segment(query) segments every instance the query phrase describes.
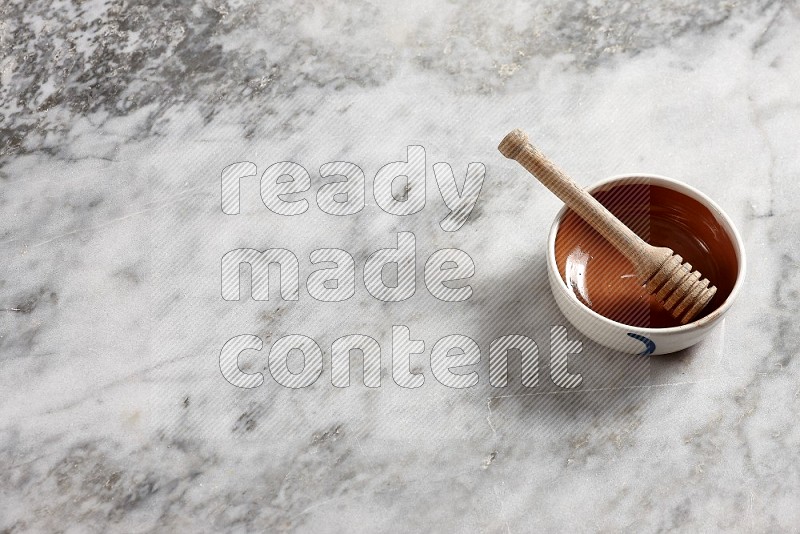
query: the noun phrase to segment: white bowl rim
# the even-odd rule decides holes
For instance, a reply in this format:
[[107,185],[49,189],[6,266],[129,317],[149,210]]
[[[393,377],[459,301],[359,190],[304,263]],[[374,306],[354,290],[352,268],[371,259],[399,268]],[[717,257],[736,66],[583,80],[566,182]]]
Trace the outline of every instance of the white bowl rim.
[[604,186],[625,180],[632,184],[636,178],[647,180],[650,185],[661,185],[694,198],[707,207],[716,218],[721,221],[732,242],[737,258],[738,270],[734,286],[724,302],[708,315],[684,325],[662,328],[640,327],[620,323],[602,315],[589,308],[578,299],[573,292],[569,291],[560,274],[555,257],[555,239],[561,221],[568,210],[565,204],[557,214],[549,232],[547,248],[547,259],[548,267],[562,283],[556,284],[572,302],[579,305],[583,311],[601,321],[613,326],[646,334],[667,334],[683,332],[702,327],[717,320],[731,307],[743,283],[746,272],[746,260],[744,247],[740,234],[730,218],[715,202],[702,192],[684,182],[661,175],[645,173],[627,173],[604,178],[585,189],[591,193]]

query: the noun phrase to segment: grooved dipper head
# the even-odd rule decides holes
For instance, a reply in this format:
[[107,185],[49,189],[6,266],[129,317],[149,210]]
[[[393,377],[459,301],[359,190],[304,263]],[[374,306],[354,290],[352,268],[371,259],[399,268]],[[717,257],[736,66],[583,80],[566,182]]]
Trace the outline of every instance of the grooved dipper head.
[[717,290],[716,286],[710,285],[708,278],[703,278],[700,272],[692,268],[691,264],[683,262],[683,258],[676,254],[670,256],[647,280],[645,286],[648,292],[654,295],[661,305],[683,324],[686,324],[694,319],[701,310],[710,302]]

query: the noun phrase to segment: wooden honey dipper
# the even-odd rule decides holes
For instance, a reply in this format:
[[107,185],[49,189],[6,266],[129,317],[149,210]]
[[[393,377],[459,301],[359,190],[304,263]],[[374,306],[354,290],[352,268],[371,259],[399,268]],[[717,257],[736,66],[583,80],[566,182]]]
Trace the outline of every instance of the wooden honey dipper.
[[687,263],[683,263],[683,259],[669,248],[652,246],[643,240],[534,147],[529,142],[527,134],[519,129],[515,129],[502,140],[498,148],[503,155],[519,163],[626,257],[631,262],[648,294],[653,294],[661,305],[683,324],[689,323],[710,301],[718,289]]

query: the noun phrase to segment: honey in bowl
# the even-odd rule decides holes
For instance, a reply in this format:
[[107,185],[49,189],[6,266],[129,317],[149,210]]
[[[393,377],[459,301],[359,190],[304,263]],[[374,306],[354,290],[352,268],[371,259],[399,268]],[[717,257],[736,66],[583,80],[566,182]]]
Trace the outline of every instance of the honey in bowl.
[[[721,306],[733,289],[738,271],[738,264],[735,249],[727,234],[710,210],[698,201],[684,194],[665,187],[646,183],[646,179],[633,179],[604,187],[591,194],[604,206],[645,241],[655,246],[669,247],[717,286],[717,292],[711,301],[694,320],[699,320]],[[649,328],[664,328],[680,326],[680,322],[661,306],[653,295],[648,295],[630,262],[593,229],[572,211],[568,210],[560,222],[555,240],[555,257],[560,275],[579,301],[601,315],[625,325]]]

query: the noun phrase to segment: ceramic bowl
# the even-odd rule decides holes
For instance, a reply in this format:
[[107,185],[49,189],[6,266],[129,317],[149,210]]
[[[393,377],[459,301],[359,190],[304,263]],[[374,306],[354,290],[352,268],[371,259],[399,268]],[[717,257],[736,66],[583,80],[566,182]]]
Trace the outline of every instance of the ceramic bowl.
[[556,262],[555,245],[557,233],[561,222],[568,210],[566,205],[557,215],[549,233],[547,249],[547,267],[550,286],[558,307],[572,325],[589,338],[607,347],[625,353],[645,355],[672,353],[694,345],[709,335],[713,328],[721,323],[737,297],[745,276],[745,252],[741,238],[731,220],[718,205],[705,195],[687,184],[662,176],[647,174],[626,174],[612,177],[599,182],[586,189],[591,193],[620,184],[643,183],[667,188],[697,200],[711,212],[733,246],[738,264],[734,286],[724,302],[708,314],[686,325],[664,328],[649,328],[630,326],[617,322],[597,313],[581,302],[561,276]]

